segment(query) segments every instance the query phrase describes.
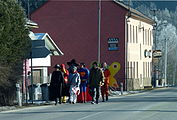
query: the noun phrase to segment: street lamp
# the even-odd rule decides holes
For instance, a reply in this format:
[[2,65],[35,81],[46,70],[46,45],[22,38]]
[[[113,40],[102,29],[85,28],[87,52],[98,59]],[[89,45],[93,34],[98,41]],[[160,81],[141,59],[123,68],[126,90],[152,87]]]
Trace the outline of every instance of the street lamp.
[[[165,55],[165,73],[164,84],[166,85],[167,69],[166,70],[167,66],[167,39],[165,39],[164,43],[165,41],[165,53],[164,51]],[[164,21],[158,24],[157,22],[155,29],[156,30],[155,33],[156,33],[161,30],[158,29],[163,26],[165,26],[163,27],[167,26],[167,21]],[[155,43],[156,41],[155,51],[157,48],[157,34],[155,34]],[[159,64],[158,64],[158,69],[160,69],[159,66],[160,68]],[[160,63],[159,60],[158,58],[158,63],[159,63]],[[156,69],[155,72],[156,74]],[[159,76],[158,77],[159,79]]]
[[164,80],[165,87],[167,84],[167,39],[165,37],[165,70],[164,74],[165,74],[164,78],[165,82]]
[[[33,65],[32,61],[33,57],[32,58],[33,54],[32,49],[33,48],[31,47],[30,56],[29,56],[31,60],[31,88],[32,100],[32,105],[33,103],[33,88],[34,90],[33,81],[33,66],[32,65]],[[26,25],[25,26],[29,29],[38,28],[38,24],[28,19],[26,19]],[[25,77],[26,85],[25,83],[26,89],[26,97],[27,95],[27,82],[26,78],[27,80],[26,74],[25,72]],[[25,61],[25,69],[26,67],[26,59]],[[32,39],[31,41],[31,46],[32,46]],[[26,99],[26,104],[27,102],[27,97]]]
[[[159,54],[159,51],[162,53],[161,51],[162,50],[157,50],[157,32],[160,26],[164,25],[165,27],[167,25],[167,21],[163,21],[163,22],[159,24],[156,22],[155,22],[153,30],[154,30],[154,49],[153,53],[157,54],[158,52]],[[158,66],[159,61],[159,58],[162,56],[157,56],[159,57],[153,57],[153,66],[154,66],[153,69],[153,83],[152,83],[155,88],[156,86],[156,81],[158,77],[159,79],[159,75],[157,78],[157,67],[159,71],[159,64]],[[155,60],[156,58],[157,60],[156,61],[158,62],[156,63],[154,62]]]

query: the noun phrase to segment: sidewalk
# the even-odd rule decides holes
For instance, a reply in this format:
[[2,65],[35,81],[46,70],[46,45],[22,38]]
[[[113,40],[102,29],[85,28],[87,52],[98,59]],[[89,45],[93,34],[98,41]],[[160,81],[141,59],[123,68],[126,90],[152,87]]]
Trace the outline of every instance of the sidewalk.
[[120,96],[124,95],[135,94],[144,92],[146,90],[142,90],[138,91],[123,91],[123,93],[120,92],[122,91],[110,91],[110,96]]
[[[40,106],[47,105],[54,105],[55,102],[53,101],[45,102],[47,101],[38,100],[34,100],[32,105],[32,101],[29,100],[28,103],[28,105],[25,105],[21,106],[22,107],[15,105],[17,106],[4,106],[0,107],[0,112],[5,111],[14,110],[23,108],[28,107]],[[139,91],[123,91],[123,95],[121,93],[121,91],[110,91],[110,97],[119,96],[134,94],[141,93],[145,91],[143,90]],[[23,103],[26,104],[25,100]]]
[[0,112],[3,111],[14,110],[18,108],[15,106],[1,106],[0,108]]

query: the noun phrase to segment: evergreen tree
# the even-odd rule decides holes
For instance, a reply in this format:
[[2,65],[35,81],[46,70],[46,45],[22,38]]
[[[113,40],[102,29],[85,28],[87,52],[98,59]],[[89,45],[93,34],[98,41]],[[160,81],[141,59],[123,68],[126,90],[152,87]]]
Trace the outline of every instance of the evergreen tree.
[[29,32],[25,27],[26,22],[25,17],[24,9],[15,1],[17,0],[0,0],[0,51],[0,105],[5,105],[12,104],[13,99],[15,94],[15,85],[18,80],[20,80],[20,75],[22,75],[23,65],[22,66],[22,61],[26,58],[28,53],[29,53],[30,44],[30,40],[28,36]]

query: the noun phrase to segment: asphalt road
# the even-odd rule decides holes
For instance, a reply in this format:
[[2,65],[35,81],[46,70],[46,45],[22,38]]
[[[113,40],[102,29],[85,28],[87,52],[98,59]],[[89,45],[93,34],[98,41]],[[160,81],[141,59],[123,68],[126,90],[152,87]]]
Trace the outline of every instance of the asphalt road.
[[16,110],[10,111],[0,112],[0,120],[177,120],[177,88],[162,88],[160,89],[142,93],[125,96],[120,96],[111,98],[108,102],[103,102],[105,103],[100,102],[100,104],[95,104],[93,105],[89,103],[83,104],[77,103],[79,104],[65,104],[54,106],[55,105],[44,106],[34,107]]

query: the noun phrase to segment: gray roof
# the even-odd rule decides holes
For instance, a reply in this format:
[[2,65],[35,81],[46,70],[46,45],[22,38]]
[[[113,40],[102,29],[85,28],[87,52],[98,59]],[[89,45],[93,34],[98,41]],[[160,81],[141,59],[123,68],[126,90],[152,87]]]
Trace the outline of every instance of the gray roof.
[[32,33],[31,31],[30,36],[31,40],[36,41],[38,41],[42,40],[44,42],[45,46],[51,53],[51,55],[56,56],[60,56],[65,54],[58,48],[58,47],[49,35],[48,33]]
[[[117,0],[112,0],[119,5],[127,10],[127,12],[130,12],[131,16],[129,17],[133,16],[131,17],[136,17],[140,19],[142,19],[151,24],[155,23],[154,22],[152,19],[138,11],[138,10],[132,8],[124,4]],[[128,14],[127,13],[127,15],[128,15]]]
[[31,20],[27,18],[26,19],[26,25],[24,25],[28,28],[38,28],[38,24]]

